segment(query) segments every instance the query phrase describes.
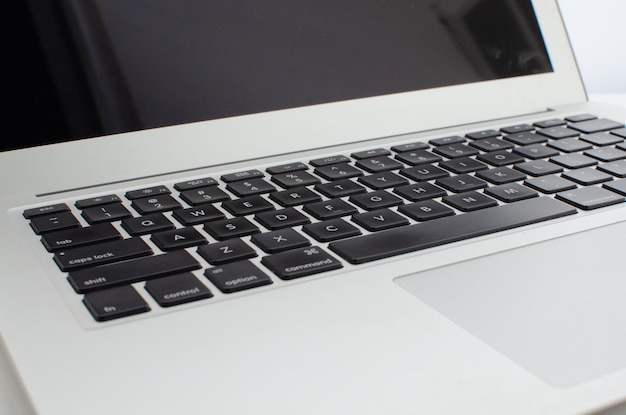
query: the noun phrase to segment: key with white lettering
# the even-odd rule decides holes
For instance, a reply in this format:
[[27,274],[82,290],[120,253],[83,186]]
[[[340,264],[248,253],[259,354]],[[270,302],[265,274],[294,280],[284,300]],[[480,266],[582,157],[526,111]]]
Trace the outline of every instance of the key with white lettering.
[[32,229],[39,235],[49,232],[53,232],[67,229],[80,227],[80,224],[71,212],[65,211],[66,212],[61,212],[50,215],[42,216],[37,216],[32,219],[30,223]]
[[191,273],[185,273],[156,279],[146,282],[145,288],[161,307],[168,307],[212,297],[213,295],[208,288],[204,285]]
[[249,261],[241,261],[211,268],[205,270],[205,276],[221,291],[225,293],[231,293],[270,284],[272,284],[271,279],[257,267]]
[[251,258],[258,256],[255,250],[240,239],[232,239],[227,241],[209,244],[198,247],[197,252],[208,262],[213,265],[217,265]]
[[307,246],[311,244],[309,240],[293,229],[288,228],[270,232],[260,233],[251,236],[251,240],[252,242],[268,253],[274,253]]
[[94,318],[98,321],[105,321],[150,311],[150,307],[148,305],[132,286],[123,286],[85,295],[83,302]]
[[175,219],[185,226],[189,226],[211,221],[225,218],[225,214],[211,204],[202,204],[192,208],[175,210],[172,214]]
[[200,245],[207,243],[207,240],[197,230],[192,227],[184,227],[186,228],[175,229],[152,234],[151,240],[163,251],[168,251]]
[[69,271],[89,266],[94,266],[150,255],[153,253],[150,247],[140,238],[130,238],[128,239],[116,240],[58,252],[54,256],[54,260],[62,271]]
[[280,279],[287,280],[303,277],[327,271],[338,269],[343,267],[340,261],[335,258],[319,247],[313,246],[311,247],[301,248],[272,255],[263,257],[261,262],[276,274]]
[[82,228],[77,228],[54,232],[43,235],[42,242],[49,252],[55,252],[60,250],[78,247],[111,240],[121,239],[122,237],[118,231],[109,223],[103,223],[98,225]]

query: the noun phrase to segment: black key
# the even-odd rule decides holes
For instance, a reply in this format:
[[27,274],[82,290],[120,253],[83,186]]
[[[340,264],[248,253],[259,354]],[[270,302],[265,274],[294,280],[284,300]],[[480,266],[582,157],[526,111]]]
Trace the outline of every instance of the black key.
[[169,251],[186,248],[199,245],[206,244],[207,240],[193,227],[185,227],[183,228],[170,230],[152,234],[151,239],[162,251]]
[[626,158],[626,152],[614,147],[601,147],[585,151],[584,154],[599,160],[603,162],[610,162]]
[[426,164],[430,164],[442,160],[441,157],[430,152],[425,150],[417,150],[409,152],[400,153],[395,156],[395,158],[405,163],[413,166],[417,165]]
[[89,266],[90,267],[150,255],[153,253],[150,247],[140,238],[131,238],[129,239],[116,240],[57,252],[54,256],[54,260],[62,271],[69,271]]
[[221,178],[224,182],[228,183],[243,180],[248,180],[256,178],[261,178],[265,175],[259,170],[254,169],[252,170],[243,171],[229,174],[222,175]]
[[586,156],[582,154],[574,153],[570,153],[550,158],[550,161],[570,169],[574,169],[596,165],[598,161],[590,157]]
[[118,231],[111,225],[107,223],[100,224],[88,227],[64,230],[45,234],[42,238],[42,242],[49,252],[54,252],[65,249],[69,249],[78,247],[122,238]]
[[553,127],[537,130],[537,134],[538,133],[552,139],[556,140],[574,137],[577,137],[580,133],[567,127],[557,126],[559,127]]
[[464,144],[452,144],[448,145],[443,145],[435,147],[434,152],[448,158],[454,158],[472,156],[478,154],[478,150],[474,148],[468,146]]
[[568,179],[585,186],[597,184],[612,180],[614,180],[612,176],[606,173],[604,173],[592,167],[588,167],[575,170],[571,170],[563,173],[562,176]]
[[121,225],[127,232],[133,236],[142,235],[166,230],[174,228],[174,224],[170,221],[162,214],[154,214],[136,218],[130,218],[122,220]]
[[428,149],[429,145],[423,142],[412,142],[414,143],[410,143],[398,145],[392,147],[391,150],[397,153],[399,153],[411,151],[415,150]]
[[366,210],[373,210],[402,205],[403,203],[402,199],[384,190],[378,190],[378,191],[362,194],[354,195],[350,197],[349,201]]
[[165,186],[161,185],[157,186],[130,191],[125,194],[126,198],[130,200],[141,198],[150,197],[162,194],[168,194],[172,192]]
[[356,159],[365,159],[374,157],[385,156],[391,154],[389,150],[382,148],[379,148],[375,149],[363,151],[353,153],[352,155],[350,156]]
[[175,189],[179,191],[184,191],[203,187],[214,186],[218,185],[218,181],[210,177],[195,179],[184,182],[176,183],[174,186]]
[[435,146],[439,146],[446,145],[462,143],[466,142],[466,138],[459,136],[448,136],[450,137],[446,137],[434,139],[430,139],[429,143]]
[[477,172],[476,176],[480,178],[488,181],[495,184],[504,184],[522,180],[527,176],[519,172],[506,167],[500,167],[498,168],[490,169]]
[[318,167],[330,165],[334,164],[350,162],[352,160],[346,156],[341,155],[338,155],[334,156],[330,156],[322,158],[311,160],[309,163],[315,167]]
[[466,134],[466,138],[467,137],[473,140],[477,140],[482,139],[496,137],[501,135],[498,131],[491,129],[487,129],[489,130],[485,130]]
[[585,121],[592,120],[597,118],[597,116],[590,114],[581,114],[577,115],[565,117],[565,120],[573,123]]
[[568,138],[556,141],[552,141],[547,145],[560,151],[569,153],[583,151],[592,148],[592,145],[589,143],[581,140],[577,138]]
[[225,214],[211,204],[202,204],[191,208],[175,210],[172,214],[173,217],[182,224],[186,226],[190,226],[216,220],[225,218]]
[[612,130],[611,133],[620,137],[626,139],[626,128],[619,128],[621,129]]
[[420,182],[423,181],[427,181],[449,176],[449,172],[438,167],[431,165],[423,165],[399,170],[400,174],[412,180]]
[[263,257],[261,262],[281,279],[286,280],[307,276],[323,272],[342,268],[343,266],[340,261],[335,258],[322,249],[314,246],[314,247],[301,248],[268,256]]
[[[356,166],[365,170],[371,173],[375,173],[384,171],[395,170],[404,167],[402,164],[388,157],[376,157],[378,158],[361,159],[356,162]],[[402,156],[399,153],[396,157]]]
[[358,214],[352,216],[352,220],[363,228],[373,232],[400,226],[408,225],[409,221],[404,217],[388,209],[382,209],[374,211],[366,212]]
[[356,168],[348,164],[344,163],[345,164],[339,164],[319,167],[314,170],[314,173],[326,179],[331,181],[350,178],[357,177],[363,175],[363,171]]
[[451,216],[418,224],[406,226],[330,243],[328,247],[351,263],[358,264],[438,246],[445,244],[494,233],[505,230],[575,214],[576,209],[549,197],[541,197],[479,210],[460,215]]
[[524,158],[516,154],[506,151],[496,151],[485,154],[478,155],[479,160],[486,162],[494,166],[499,167],[522,162],[524,161]]
[[563,171],[562,167],[544,160],[536,160],[528,162],[522,163],[515,165],[515,168],[523,172],[524,173],[535,177],[544,175],[553,174]]
[[464,212],[468,212],[489,207],[496,206],[498,203],[493,199],[481,193],[473,191],[464,193],[447,196],[442,198],[442,201],[455,208]]
[[67,204],[62,203],[58,204],[50,205],[27,209],[23,212],[23,216],[27,219],[31,219],[38,216],[49,215],[68,211],[70,210]]
[[46,233],[51,232],[80,227],[80,223],[71,212],[66,211],[62,211],[51,215],[41,216],[36,216],[32,218],[30,224],[35,233],[39,235]]
[[626,180],[616,180],[603,184],[603,187],[609,190],[617,193],[623,196],[626,196]]
[[273,166],[266,169],[267,172],[271,174],[287,173],[290,172],[304,170],[308,169],[308,166],[306,164],[299,162],[290,163],[277,166]]
[[357,212],[356,208],[341,199],[332,199],[330,200],[312,203],[305,205],[303,209],[308,213],[320,220],[330,219],[350,215]]
[[123,286],[93,293],[85,295],[83,302],[90,312],[96,321],[106,321],[150,311],[150,307],[132,286]]
[[525,182],[526,185],[540,191],[544,193],[550,194],[573,189],[577,187],[575,183],[560,176],[556,175],[548,175],[539,177],[527,179]]
[[570,124],[570,127],[587,134],[589,134],[621,128],[624,127],[624,124],[619,122],[603,118],[599,118],[601,119],[596,119],[575,123]]
[[512,183],[491,187],[485,189],[485,193],[507,203],[515,202],[526,199],[539,196],[537,192],[528,188],[517,183]]
[[534,127],[528,124],[516,124],[518,125],[509,126],[501,128],[501,131],[507,134],[512,134],[525,132],[534,130]]
[[90,207],[103,205],[111,203],[120,203],[121,199],[116,194],[111,194],[109,195],[101,196],[84,199],[75,202],[75,206],[80,209],[82,209]]
[[228,183],[225,188],[237,196],[242,197],[261,194],[268,193],[275,191],[276,189],[273,185],[260,178],[255,179],[245,180],[234,182]]
[[90,207],[82,210],[82,216],[91,224],[121,220],[127,218],[132,217],[132,214],[120,203],[116,203],[112,204],[108,204],[103,206]]
[[236,238],[249,235],[260,232],[259,229],[244,217],[235,217],[237,218],[227,219],[206,223],[203,229],[216,239],[219,240],[223,240],[232,238]]
[[393,173],[389,172],[384,172],[360,177],[358,180],[360,183],[364,184],[374,190],[379,190],[403,185],[408,184],[408,180]]
[[497,138],[491,138],[487,139],[473,141],[470,145],[482,151],[487,152],[499,151],[513,148],[514,147],[512,143],[504,141],[503,139]]
[[622,178],[626,177],[626,160],[619,160],[614,162],[609,163],[605,163],[598,166],[598,169],[605,172],[613,175],[617,177]]
[[278,184],[282,187],[288,189],[312,185],[319,183],[320,179],[316,177],[305,171],[295,171],[297,172],[286,173],[282,173],[273,175],[271,179],[273,182]]
[[191,302],[212,297],[213,296],[209,289],[205,286],[191,273],[185,273],[156,279],[146,282],[145,287],[146,291],[154,298],[161,307],[168,307]]
[[174,199],[170,194],[166,194],[164,195],[156,195],[152,197],[133,200],[131,205],[138,213],[142,215],[161,212],[170,211],[181,207],[180,203]]
[[514,152],[524,157],[534,160],[546,158],[558,155],[560,153],[554,149],[541,144],[536,144],[527,146],[515,148]]
[[454,215],[455,213],[452,209],[444,205],[433,200],[426,200],[405,205],[398,208],[399,211],[417,221],[426,221]]
[[321,196],[318,194],[304,187],[282,191],[274,192],[269,195],[270,199],[285,207],[295,206],[318,201],[321,200]]
[[191,190],[187,190],[180,193],[180,198],[190,205],[195,206],[208,203],[215,203],[231,199],[224,191],[216,186],[210,186],[208,187],[196,188]]
[[297,248],[305,247],[311,244],[309,240],[293,229],[288,228],[279,230],[252,235],[251,241],[267,253],[275,253]]
[[504,137],[505,140],[518,145],[523,146],[537,144],[549,141],[548,140],[547,137],[539,135],[529,131],[526,132],[518,133],[505,136]]
[[231,293],[258,287],[265,285],[272,284],[271,279],[255,265],[248,261],[241,261],[210,268],[205,271],[205,276],[221,291],[225,293]]
[[160,277],[182,273],[201,268],[200,264],[188,253],[184,249],[160,255],[145,257],[117,263],[74,271],[69,274],[68,280],[76,292],[84,293],[120,285],[125,285]]
[[581,139],[590,143],[597,146],[604,146],[617,144],[623,142],[623,138],[606,132],[599,132],[601,133],[589,134],[585,134],[581,136]]
[[413,201],[417,201],[445,196],[447,193],[446,191],[440,188],[429,183],[419,183],[410,185],[398,187],[394,189],[394,193],[395,193],[408,200]]
[[303,226],[303,231],[305,232],[320,242],[328,242],[354,236],[360,235],[362,231],[340,218],[328,220],[329,221],[318,222]]
[[566,124],[566,121],[562,119],[551,119],[547,120],[541,121],[533,123],[535,126],[541,128],[547,128],[564,125]]
[[217,265],[252,258],[258,256],[255,250],[240,239],[236,239],[229,240],[200,246],[197,251],[199,255],[200,255],[212,265]]
[[458,174],[469,173],[489,168],[488,166],[474,159],[470,158],[458,158],[456,159],[448,160],[440,162],[439,166]]
[[273,230],[296,226],[310,223],[310,219],[295,209],[293,208],[287,208],[285,209],[260,213],[255,216],[255,220],[268,229]]
[[608,206],[624,202],[624,197],[603,188],[592,186],[584,187],[564,192],[557,193],[556,197],[581,209],[586,210],[591,210]]
[[456,193],[460,193],[468,191],[481,189],[487,187],[487,183],[479,178],[466,174],[455,176],[438,179],[435,184]]
[[239,199],[226,201],[221,204],[223,208],[235,216],[241,216],[253,214],[274,209],[274,206],[268,201],[262,197],[257,195]]
[[325,183],[316,185],[315,189],[326,196],[330,198],[336,198],[343,197],[366,192],[366,188],[350,180],[341,180],[330,183]]

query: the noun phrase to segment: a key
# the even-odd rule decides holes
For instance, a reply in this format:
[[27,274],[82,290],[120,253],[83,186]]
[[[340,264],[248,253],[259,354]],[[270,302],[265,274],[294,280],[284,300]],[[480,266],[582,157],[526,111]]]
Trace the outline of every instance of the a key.
[[207,243],[207,240],[196,230],[192,227],[185,227],[183,228],[170,230],[152,234],[151,239],[161,250],[168,251],[186,248]]

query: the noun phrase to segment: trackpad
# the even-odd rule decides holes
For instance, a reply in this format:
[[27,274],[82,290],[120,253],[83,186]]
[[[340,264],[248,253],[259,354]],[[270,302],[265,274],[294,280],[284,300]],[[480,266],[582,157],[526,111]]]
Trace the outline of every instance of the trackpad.
[[626,366],[626,277],[624,256],[626,243],[626,224],[622,223],[444,267],[399,278],[395,282],[447,317],[552,385],[560,387],[568,387],[616,370]]

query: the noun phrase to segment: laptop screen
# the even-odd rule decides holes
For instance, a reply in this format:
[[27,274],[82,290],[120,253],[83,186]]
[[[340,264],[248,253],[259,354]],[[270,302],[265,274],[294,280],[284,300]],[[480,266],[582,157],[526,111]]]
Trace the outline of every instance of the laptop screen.
[[3,150],[191,122],[484,81],[553,71],[530,0],[353,0],[331,1],[309,0],[224,1],[162,0],[58,0],[10,5],[20,23],[10,73],[12,84],[7,102],[12,103],[2,112]]

